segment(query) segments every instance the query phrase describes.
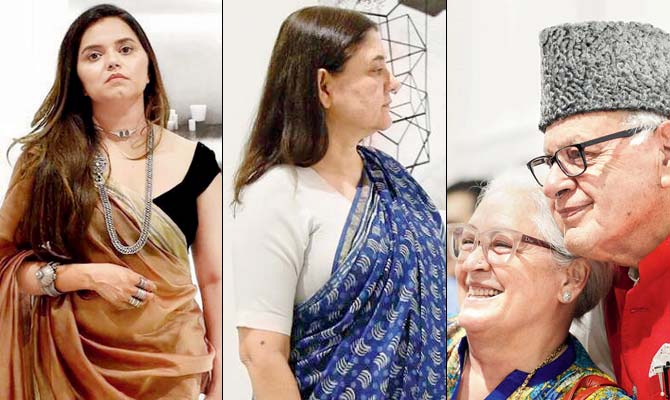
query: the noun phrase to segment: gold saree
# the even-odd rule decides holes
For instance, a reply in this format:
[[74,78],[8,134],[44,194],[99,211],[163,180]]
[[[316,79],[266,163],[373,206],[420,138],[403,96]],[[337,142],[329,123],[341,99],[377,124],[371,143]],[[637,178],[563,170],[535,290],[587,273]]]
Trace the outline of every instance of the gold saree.
[[[137,255],[125,256],[116,253],[106,232],[101,205],[96,209],[84,240],[87,244],[87,261],[93,263],[114,263],[131,269],[157,283],[155,298],[139,308],[120,311],[93,292],[70,292],[56,298],[45,296],[31,297],[20,294],[16,273],[23,260],[31,255],[31,251],[19,251],[13,241],[14,231],[29,202],[30,182],[13,180],[0,211],[0,399],[26,400],[105,399],[197,399],[208,383],[215,352],[206,340],[204,319],[200,308],[194,299],[197,289],[192,283],[186,241],[178,227],[159,207],[153,206],[149,241]],[[142,195],[108,185],[115,227],[122,242],[133,243],[138,239],[143,205]]]

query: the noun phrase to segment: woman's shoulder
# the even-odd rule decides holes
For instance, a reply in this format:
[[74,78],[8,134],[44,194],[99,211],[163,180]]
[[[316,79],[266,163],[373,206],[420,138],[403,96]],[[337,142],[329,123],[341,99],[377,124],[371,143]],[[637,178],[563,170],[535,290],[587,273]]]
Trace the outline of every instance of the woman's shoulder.
[[169,159],[178,159],[202,167],[207,167],[207,169],[215,169],[217,173],[220,171],[216,157],[216,153],[210,148],[202,142],[189,139],[167,129],[161,127],[160,134],[156,140],[157,150],[169,154]]
[[574,364],[576,368],[587,371],[596,371],[604,376],[609,378],[609,376],[600,370],[592,360],[586,350],[578,339],[574,335],[570,334],[568,338],[575,350],[575,359]]
[[260,212],[267,213],[274,213],[276,209],[284,213],[293,215],[299,212],[299,206],[295,195],[297,188],[298,178],[298,174],[295,167],[288,165],[277,165],[270,168],[257,179],[243,188],[240,194],[240,202],[236,208],[241,214],[246,210],[256,213]]
[[180,135],[165,128],[160,128],[160,134],[156,135],[155,142],[156,140],[158,145],[158,149],[161,145],[161,143],[166,147],[171,150],[180,149],[185,153],[193,154],[198,142],[191,140]]
[[[582,378],[589,377],[593,379],[602,379],[614,383],[614,379],[597,367],[590,358],[588,354],[581,344],[574,336],[570,335],[569,340],[575,351],[575,359],[571,366],[559,378],[559,385],[563,387],[566,392],[570,390],[579,383]],[[611,399],[631,399],[624,390],[616,386],[604,386],[585,398],[590,400]],[[579,389],[577,393],[586,389],[587,388]]]
[[298,181],[298,172],[294,166],[281,164],[273,166],[266,171],[256,180],[244,187],[243,193],[245,196],[253,194],[257,194],[266,195],[266,194],[279,195],[286,193],[289,188],[296,185]]
[[244,187],[240,194],[240,203],[235,203],[233,211],[235,231],[255,232],[259,235],[274,235],[280,232],[283,237],[282,243],[298,243],[306,246],[312,230],[312,224],[309,214],[301,205],[300,201],[295,195],[297,185],[294,167],[282,165],[271,168],[255,181]]

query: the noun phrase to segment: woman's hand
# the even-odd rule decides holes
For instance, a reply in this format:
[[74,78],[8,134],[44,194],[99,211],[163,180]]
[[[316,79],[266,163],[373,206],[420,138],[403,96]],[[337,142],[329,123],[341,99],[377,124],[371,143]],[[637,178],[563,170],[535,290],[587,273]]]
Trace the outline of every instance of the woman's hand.
[[148,279],[128,268],[114,264],[104,263],[97,263],[93,264],[89,264],[92,285],[91,289],[112,305],[119,309],[124,310],[141,307],[154,298],[154,292],[156,289],[156,284]]

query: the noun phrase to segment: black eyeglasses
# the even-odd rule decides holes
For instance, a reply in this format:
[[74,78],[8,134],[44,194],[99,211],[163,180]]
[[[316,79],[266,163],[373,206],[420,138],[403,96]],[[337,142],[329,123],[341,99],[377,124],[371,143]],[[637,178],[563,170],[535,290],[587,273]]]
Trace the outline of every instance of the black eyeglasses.
[[554,163],[557,163],[562,172],[569,177],[576,177],[584,173],[587,168],[586,158],[584,153],[584,149],[589,146],[620,138],[628,138],[649,128],[638,127],[621,131],[583,142],[566,146],[559,149],[552,156],[546,155],[540,156],[532,159],[526,165],[539,185],[542,187]]

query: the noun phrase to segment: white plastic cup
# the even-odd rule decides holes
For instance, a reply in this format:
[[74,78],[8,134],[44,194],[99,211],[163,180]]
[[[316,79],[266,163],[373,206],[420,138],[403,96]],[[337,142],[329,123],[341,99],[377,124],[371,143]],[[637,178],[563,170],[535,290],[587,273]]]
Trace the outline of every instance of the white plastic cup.
[[175,120],[168,120],[167,123],[167,129],[172,131],[176,129],[176,124]]
[[189,119],[188,121],[188,125],[189,131],[194,132],[196,131],[196,120],[194,119]]
[[207,106],[205,105],[190,105],[191,117],[193,119],[196,121],[205,121]]

